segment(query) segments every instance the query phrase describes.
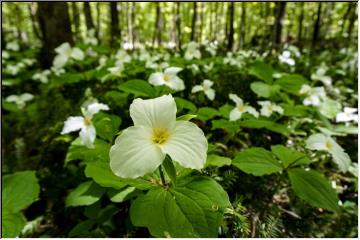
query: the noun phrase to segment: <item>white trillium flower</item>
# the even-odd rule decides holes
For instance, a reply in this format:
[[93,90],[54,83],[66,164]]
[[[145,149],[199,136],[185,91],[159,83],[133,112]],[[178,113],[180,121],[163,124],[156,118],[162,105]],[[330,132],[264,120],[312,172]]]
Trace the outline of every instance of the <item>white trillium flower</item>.
[[317,87],[313,88],[306,84],[303,84],[301,88],[299,93],[308,96],[303,100],[303,104],[306,105],[319,106],[322,100],[326,97],[326,93],[324,88],[322,87]]
[[319,67],[315,73],[311,75],[311,79],[317,81],[321,81],[324,85],[329,86],[333,85],[332,84],[332,78],[328,76],[325,75],[327,70],[327,68],[325,67]]
[[84,43],[90,45],[98,45],[98,41],[96,37],[95,36],[95,29],[91,29],[87,32],[87,36],[84,40]]
[[283,51],[281,55],[278,56],[279,60],[284,63],[289,64],[287,65],[294,66],[295,64],[295,60],[291,58],[291,52],[286,50],[284,51]]
[[76,47],[72,48],[69,43],[66,42],[55,48],[55,51],[57,54],[54,59],[53,64],[54,68],[60,69],[61,68],[65,66],[69,59],[82,60],[85,58],[84,54],[82,50]]
[[168,67],[170,68],[166,68],[164,72],[160,72],[152,73],[149,78],[149,82],[153,85],[156,86],[165,85],[174,90],[179,91],[184,90],[185,86],[183,80],[179,78],[176,74],[181,71],[182,71],[182,68],[176,67]]
[[260,114],[264,116],[269,117],[271,116],[273,112],[278,112],[279,114],[283,114],[284,111],[283,108],[269,101],[258,101],[258,104],[262,106],[261,111],[260,109]]
[[27,101],[29,101],[33,99],[34,97],[32,94],[28,93],[24,93],[20,95],[11,95],[6,98],[5,101],[9,102],[13,102],[16,103],[16,104],[19,109],[23,109],[25,106]]
[[89,148],[94,148],[94,143],[96,136],[96,130],[91,120],[92,120],[93,116],[101,110],[109,110],[109,109],[108,105],[102,103],[98,103],[97,102],[90,104],[85,108],[80,109],[82,110],[83,116],[81,116],[69,117],[65,122],[61,134],[65,134],[76,131],[80,130],[79,137],[80,135],[81,143],[84,145]]
[[184,58],[188,60],[196,59],[200,59],[201,58],[201,54],[199,50],[198,49],[198,44],[194,42],[191,42],[187,44],[187,47],[185,53]]
[[33,75],[32,79],[37,80],[38,80],[43,83],[48,83],[48,75],[52,74],[51,73],[51,71],[49,70],[44,70],[44,71],[37,73]]
[[208,72],[213,69],[214,63],[209,63],[211,64],[206,64],[202,67],[204,67],[204,71],[207,72]]
[[306,146],[308,149],[315,150],[325,151],[331,154],[334,161],[339,167],[339,168],[342,172],[346,172],[349,168],[351,163],[351,160],[349,156],[345,151],[344,153],[344,149],[340,146],[329,136],[322,134],[318,133],[320,134],[314,134],[309,137],[306,141]]
[[213,82],[207,79],[203,81],[202,85],[195,85],[192,89],[192,93],[197,93],[195,92],[203,91],[209,100],[213,101],[215,97],[215,90],[210,87],[213,85]]
[[114,174],[120,177],[127,178],[136,178],[155,171],[164,160],[167,153],[173,161],[177,162],[184,167],[194,169],[200,169],[204,167],[206,160],[208,144],[205,136],[201,129],[191,122],[185,121],[176,121],[176,114],[177,110],[174,98],[170,94],[164,96],[148,100],[144,100],[139,98],[135,99],[130,106],[130,115],[134,123],[134,126],[127,128],[116,138],[115,143],[110,150],[110,167]]
[[200,71],[199,66],[197,64],[193,64],[189,66],[191,67],[190,68],[194,74]]
[[20,50],[20,46],[19,45],[16,41],[12,41],[12,42],[7,43],[5,48],[8,50],[14,51],[18,51]]
[[326,117],[330,119],[331,119],[335,118],[338,113],[340,112],[342,107],[340,102],[329,98],[325,96],[318,107],[320,113]]
[[122,64],[117,64],[116,66],[108,68],[107,69],[110,73],[117,76],[121,76],[121,72],[122,73],[124,69],[124,65]]
[[115,56],[115,59],[116,57],[118,64],[119,62],[123,63],[127,63],[131,61],[131,56],[124,50],[118,50]]
[[229,117],[230,121],[235,121],[241,118],[242,114],[246,112],[250,113],[251,114],[257,118],[259,115],[255,108],[252,107],[244,104],[242,99],[235,94],[229,94],[229,98],[234,102],[236,103],[236,107],[231,111]]
[[64,73],[65,73],[65,69],[61,68],[59,68],[51,67],[51,71],[57,76],[59,76]]
[[343,111],[343,112],[338,113],[336,116],[336,122],[349,122],[351,121],[358,122],[358,115],[357,113],[358,109],[354,108],[345,107]]

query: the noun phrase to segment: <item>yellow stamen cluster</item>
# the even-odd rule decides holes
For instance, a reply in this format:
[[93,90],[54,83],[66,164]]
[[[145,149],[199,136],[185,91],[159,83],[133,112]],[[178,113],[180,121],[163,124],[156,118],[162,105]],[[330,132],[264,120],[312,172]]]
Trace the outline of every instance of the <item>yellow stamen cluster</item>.
[[330,150],[333,146],[328,140],[325,145],[328,150]]
[[152,141],[156,144],[162,144],[166,142],[169,138],[170,135],[168,129],[164,128],[154,128],[153,131],[152,137]]
[[164,79],[164,81],[169,81],[170,79],[170,75],[165,73],[163,77]]
[[92,124],[91,119],[92,118],[86,117],[84,119],[84,123],[87,127],[88,126]]

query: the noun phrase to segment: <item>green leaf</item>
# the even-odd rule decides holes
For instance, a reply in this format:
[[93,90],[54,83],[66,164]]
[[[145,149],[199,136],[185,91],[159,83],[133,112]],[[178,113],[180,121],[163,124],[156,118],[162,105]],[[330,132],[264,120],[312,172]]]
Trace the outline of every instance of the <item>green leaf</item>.
[[291,131],[290,130],[286,125],[278,124],[274,122],[267,120],[255,119],[251,119],[253,120],[246,120],[242,121],[239,123],[241,127],[253,128],[257,128],[257,129],[261,128],[265,128],[271,131],[279,133],[284,135],[287,136],[289,135]]
[[175,187],[168,189],[159,187],[151,189],[147,194],[136,199],[131,206],[130,211],[131,222],[136,226],[147,227],[152,235],[156,237],[213,237],[217,237],[218,229],[222,221],[225,208],[231,205],[226,192],[213,179],[205,177],[194,177],[187,178]]
[[124,201],[127,200],[130,195],[136,191],[136,188],[134,187],[127,187],[119,191],[118,190],[110,189],[110,192],[109,190],[108,195],[111,201],[114,202],[119,203]]
[[309,82],[308,80],[301,75],[297,74],[288,74],[283,76],[274,82],[281,87],[281,89],[287,92],[292,93],[298,95],[302,85],[304,84],[308,84]]
[[215,116],[219,116],[219,112],[216,109],[208,107],[204,107],[199,109],[198,108],[197,116],[198,116],[197,118],[203,121],[206,121],[215,117]]
[[10,213],[7,211],[3,211],[2,214],[2,226],[1,237],[4,238],[13,238],[18,237],[24,227],[26,223],[26,220],[22,213],[19,212],[15,213]]
[[91,219],[89,219],[84,221],[83,221],[79,223],[73,228],[72,229],[69,233],[69,237],[71,238],[75,237],[79,237],[84,236],[84,237],[88,236],[90,231],[96,223],[97,222]]
[[227,104],[223,105],[223,106],[219,108],[219,112],[221,115],[223,117],[227,119],[229,119],[229,115],[232,109],[234,109],[234,106],[228,105],[230,104]]
[[284,168],[286,168],[290,165],[294,166],[303,165],[307,165],[312,162],[311,161],[306,155],[300,152],[293,150],[281,145],[274,145],[276,146],[271,146],[271,151],[280,159],[283,164]]
[[146,81],[142,80],[130,80],[124,83],[119,86],[119,89],[127,93],[130,93],[135,95],[135,96],[154,97],[155,97],[156,92],[154,88]]
[[81,142],[80,138],[76,138],[71,144],[68,150],[65,161],[65,164],[73,160],[83,160],[86,162],[90,162],[99,159],[105,160],[109,158],[108,154],[110,149],[110,143],[108,143],[100,139],[96,139],[94,144],[95,148],[91,149],[81,144]]
[[65,201],[66,207],[75,206],[87,206],[92,204],[98,201],[104,193],[105,189],[96,184],[92,181],[88,181],[79,185],[76,189],[72,190],[68,196],[67,196]]
[[175,101],[177,106],[177,111],[179,112],[183,109],[191,110],[189,111],[195,113],[197,111],[197,107],[191,102],[185,99],[179,97],[175,97]]
[[38,197],[40,190],[39,184],[34,171],[25,171],[21,172],[17,172],[13,174],[9,175],[5,175],[2,180],[3,187],[2,190],[2,211],[10,213],[16,213],[21,210],[25,209],[38,199]]
[[273,173],[278,172],[282,170],[281,164],[273,157],[272,153],[262,148],[253,148],[246,150],[237,154],[235,158],[232,162],[232,164],[241,170],[249,174],[252,174],[256,176],[260,176]]
[[309,111],[313,108],[311,107],[300,105],[295,105],[285,104],[281,104],[282,108],[283,106],[284,111],[283,115],[286,116],[303,117],[309,116]]
[[96,134],[100,137],[111,142],[116,134],[119,130],[119,127],[121,123],[121,118],[115,115],[107,114],[108,113],[99,112],[94,116],[93,121],[94,125],[96,129]]
[[290,169],[288,172],[292,187],[297,195],[304,200],[313,206],[327,209],[335,212],[339,212],[339,208],[338,203],[339,200],[335,191],[331,186],[327,179],[317,172],[312,170],[308,171],[298,168],[296,169]]
[[176,170],[174,165],[170,157],[167,155],[165,159],[162,164],[167,174],[171,180],[174,185],[176,184]]
[[277,85],[271,85],[261,82],[252,82],[250,86],[251,90],[255,93],[260,97],[268,98],[275,95],[275,94],[279,92],[279,86]]
[[239,131],[240,128],[239,123],[238,121],[230,121],[222,119],[218,120],[213,120],[211,121],[212,125],[212,130],[217,129],[223,129],[230,133],[232,133],[234,134]]
[[213,166],[220,167],[227,165],[231,165],[231,159],[226,157],[219,156],[217,155],[212,154],[207,156],[207,160],[205,166],[205,167],[209,166]]
[[261,80],[265,81],[267,83],[271,84],[272,82],[274,71],[274,70],[271,66],[260,61],[256,61],[251,68],[249,72],[249,74],[253,75],[255,76]]
[[179,121],[188,121],[192,119],[197,117],[197,115],[187,114],[185,115],[181,115],[183,116],[177,117],[178,122]]

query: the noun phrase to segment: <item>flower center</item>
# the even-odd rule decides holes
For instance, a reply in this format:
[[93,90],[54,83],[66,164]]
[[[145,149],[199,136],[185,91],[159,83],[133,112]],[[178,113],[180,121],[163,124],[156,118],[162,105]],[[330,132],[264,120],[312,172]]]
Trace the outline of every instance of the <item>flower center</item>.
[[237,107],[240,112],[244,112],[245,110],[245,109],[244,105],[238,105]]
[[166,142],[169,138],[170,135],[168,129],[164,128],[154,128],[153,131],[152,137],[152,141],[156,144],[162,144]]
[[209,86],[207,85],[203,85],[203,87],[204,91],[205,91],[209,90]]
[[91,118],[89,117],[85,117],[84,119],[84,123],[87,127],[88,126],[92,124]]
[[332,145],[328,140],[325,145],[328,150],[330,150],[332,147]]
[[169,81],[170,79],[170,75],[165,73],[163,79],[164,77],[164,81]]

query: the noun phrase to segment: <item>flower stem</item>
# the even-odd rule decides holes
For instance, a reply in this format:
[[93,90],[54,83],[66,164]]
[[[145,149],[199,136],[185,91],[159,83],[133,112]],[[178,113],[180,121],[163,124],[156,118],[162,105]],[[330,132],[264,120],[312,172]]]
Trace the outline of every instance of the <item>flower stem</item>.
[[165,180],[164,175],[162,170],[162,166],[160,165],[159,167],[160,177],[163,185],[165,186]]

